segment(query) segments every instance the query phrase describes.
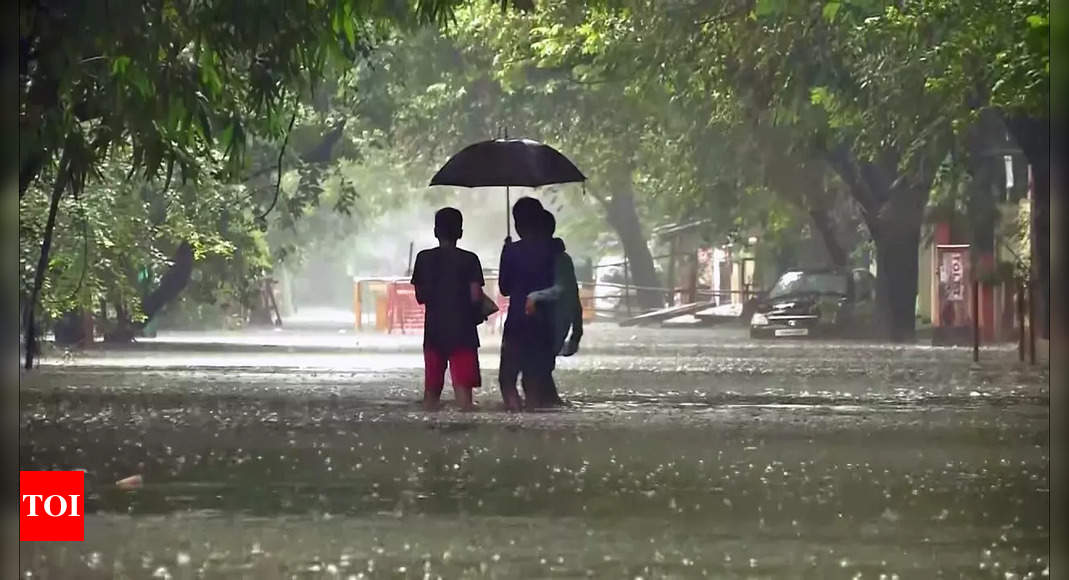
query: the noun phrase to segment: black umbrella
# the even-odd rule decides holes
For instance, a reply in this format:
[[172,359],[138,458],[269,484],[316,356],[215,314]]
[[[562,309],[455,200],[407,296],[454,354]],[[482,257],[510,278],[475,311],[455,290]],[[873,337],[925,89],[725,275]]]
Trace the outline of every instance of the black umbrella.
[[586,178],[569,159],[552,147],[532,140],[507,138],[484,141],[470,145],[450,158],[431,180],[430,186],[443,185],[470,187],[506,186],[506,202],[507,230],[511,232],[509,216],[510,200],[509,186],[538,187],[551,184],[575,182],[585,182]]

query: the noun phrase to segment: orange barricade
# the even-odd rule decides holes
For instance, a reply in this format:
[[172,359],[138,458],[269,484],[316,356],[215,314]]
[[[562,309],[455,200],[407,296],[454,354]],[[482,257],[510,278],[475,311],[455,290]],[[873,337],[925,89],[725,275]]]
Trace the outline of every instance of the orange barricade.
[[491,315],[481,326],[482,331],[492,334],[500,333],[503,329],[503,326],[508,306],[508,298],[499,294],[500,291],[498,283],[498,279],[496,275],[486,275],[485,280],[484,293],[494,301],[498,308],[498,311]]
[[392,282],[388,284],[387,295],[387,332],[392,333],[394,329],[399,329],[403,335],[408,331],[421,331],[424,324],[425,314],[424,307],[416,302],[415,289],[411,284],[406,282]]
[[[395,329],[404,334],[410,331],[419,332],[423,330],[425,319],[425,308],[416,301],[414,288],[410,283],[401,281],[391,281],[386,283],[385,308],[386,329],[387,333],[392,333]],[[491,333],[498,333],[502,331],[509,303],[508,297],[496,294],[496,287],[489,293],[497,305],[499,310],[491,316],[484,324],[486,329]]]
[[502,331],[509,303],[509,297],[498,295],[495,297],[495,301],[498,307],[498,311],[493,314],[487,321],[486,323],[491,332],[498,333]]
[[593,284],[582,284],[579,291],[580,297],[580,303],[582,310],[582,318],[584,322],[589,322],[594,320],[595,316],[595,296]]

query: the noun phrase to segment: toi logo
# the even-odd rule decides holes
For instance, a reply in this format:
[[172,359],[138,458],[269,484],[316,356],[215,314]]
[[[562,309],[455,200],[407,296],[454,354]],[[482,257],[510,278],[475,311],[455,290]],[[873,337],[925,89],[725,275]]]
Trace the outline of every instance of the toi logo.
[[84,541],[84,471],[20,471],[20,541]]

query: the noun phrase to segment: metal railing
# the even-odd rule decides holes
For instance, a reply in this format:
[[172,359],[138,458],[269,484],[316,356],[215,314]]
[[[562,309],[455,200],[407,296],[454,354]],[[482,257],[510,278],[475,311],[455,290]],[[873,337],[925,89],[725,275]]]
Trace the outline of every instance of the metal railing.
[[[1015,292],[1016,314],[1015,318],[1017,334],[1018,361],[1024,362],[1027,354],[1030,365],[1036,365],[1036,341],[1035,330],[1034,285],[1031,280],[1021,277],[1016,277],[1011,281],[1004,281],[999,283],[1005,288],[1013,288]],[[992,288],[998,284],[986,283],[974,278],[972,282],[971,308],[972,352],[973,362],[979,362],[982,338],[980,306],[980,287]]]
[[[638,316],[659,310],[686,302],[692,298],[694,302],[708,301],[718,305],[738,303],[743,305],[749,300],[758,296],[760,292],[747,287],[741,290],[715,290],[702,288],[647,286],[609,282],[599,282],[588,285],[594,288],[595,312],[618,315],[622,312],[628,317]],[[670,300],[664,301],[665,305],[651,308],[639,306],[636,296],[643,291],[657,293],[664,297],[671,296]],[[597,295],[597,288],[608,288],[620,290],[620,293]],[[618,301],[618,305],[611,308],[598,308],[597,302]]]
[[[616,319],[630,318],[688,302],[710,302],[716,305],[735,303],[743,304],[760,294],[748,284],[740,290],[702,288],[693,283],[686,286],[646,286],[631,283],[629,259],[624,261],[592,266],[592,273],[597,280],[597,270],[606,268],[623,266],[624,282],[587,281],[579,283],[586,297],[583,302],[584,311],[603,318]],[[381,299],[387,301],[388,288],[395,283],[407,283],[408,277],[386,276],[354,279],[354,298],[353,305],[356,329],[361,330],[369,322],[383,331],[394,325],[382,323],[390,319],[391,308],[384,308],[385,312],[377,312],[376,302]],[[496,278],[490,271],[485,275],[487,294],[499,302],[503,302],[497,297]],[[638,299],[639,293],[652,293],[660,297],[657,307],[644,307]],[[671,253],[652,257],[655,261],[670,258]],[[490,326],[500,326],[500,321],[495,319]],[[379,316],[383,317],[384,321],[376,323]],[[676,256],[691,256],[691,254],[676,254]],[[611,293],[602,293],[607,288]]]
[[[735,302],[736,296],[741,304],[761,294],[747,283],[741,290],[716,290],[698,287],[696,277],[686,286],[669,287],[665,286],[643,286],[631,283],[630,261],[627,256],[621,261],[591,265],[591,275],[594,281],[587,283],[602,287],[625,289],[620,295],[595,297],[603,300],[620,298],[623,302],[621,308],[628,318],[686,302],[697,302],[705,299],[718,305]],[[623,267],[623,283],[598,281],[598,270]],[[660,306],[655,308],[641,308],[635,298],[638,293],[654,293],[661,296]],[[696,259],[695,253],[681,253],[677,252],[652,256],[654,262],[675,258]],[[675,271],[674,263],[670,263],[666,273],[670,277],[674,277]],[[599,312],[607,311],[613,314],[619,314],[617,308],[608,309],[598,308]]]

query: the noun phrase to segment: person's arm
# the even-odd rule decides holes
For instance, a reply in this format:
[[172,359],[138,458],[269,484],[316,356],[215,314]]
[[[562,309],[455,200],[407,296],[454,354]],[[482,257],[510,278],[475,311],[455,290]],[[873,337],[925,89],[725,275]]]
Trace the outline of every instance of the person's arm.
[[545,302],[549,302],[559,300],[564,293],[564,286],[559,283],[555,283],[548,287],[527,293],[528,300],[534,303]]
[[574,283],[575,279],[574,266],[569,256],[564,253],[559,253],[554,260],[554,271],[553,284],[545,288],[528,293],[528,299],[534,303],[560,300],[569,289],[569,282]]
[[570,290],[574,293],[574,301],[575,305],[574,314],[574,318],[572,322],[572,335],[577,344],[579,339],[583,334],[583,309],[581,300],[581,296],[579,292],[578,280],[574,274],[574,266],[571,270],[572,274]]
[[565,277],[565,285],[574,302],[573,317],[571,324],[571,331],[566,341],[561,354],[565,356],[570,356],[576,353],[579,347],[579,343],[583,335],[583,312],[577,277],[575,276],[574,264],[570,258],[565,253],[564,257],[566,262],[564,275]]
[[527,295],[525,306],[525,312],[529,315],[533,315],[539,303],[559,301],[565,294],[567,286],[565,282],[567,278],[565,259],[567,257],[562,254],[554,258],[554,274],[553,278],[554,282],[552,285],[542,289],[530,292]]
[[577,298],[574,318],[572,322],[571,335],[572,339],[577,343],[583,334],[583,309],[581,301]]
[[485,284],[481,264],[477,256],[473,256],[472,266],[472,271],[469,276],[469,283],[470,299],[473,304],[479,304],[483,297],[483,288]]
[[427,288],[426,269],[424,255],[421,251],[416,258],[412,276],[411,283],[414,287],[417,303],[425,306],[430,293]]
[[506,243],[503,247],[499,263],[498,283],[499,287],[499,291],[502,296],[509,296],[511,291],[511,278],[512,274],[509,259],[511,244],[507,239]]

